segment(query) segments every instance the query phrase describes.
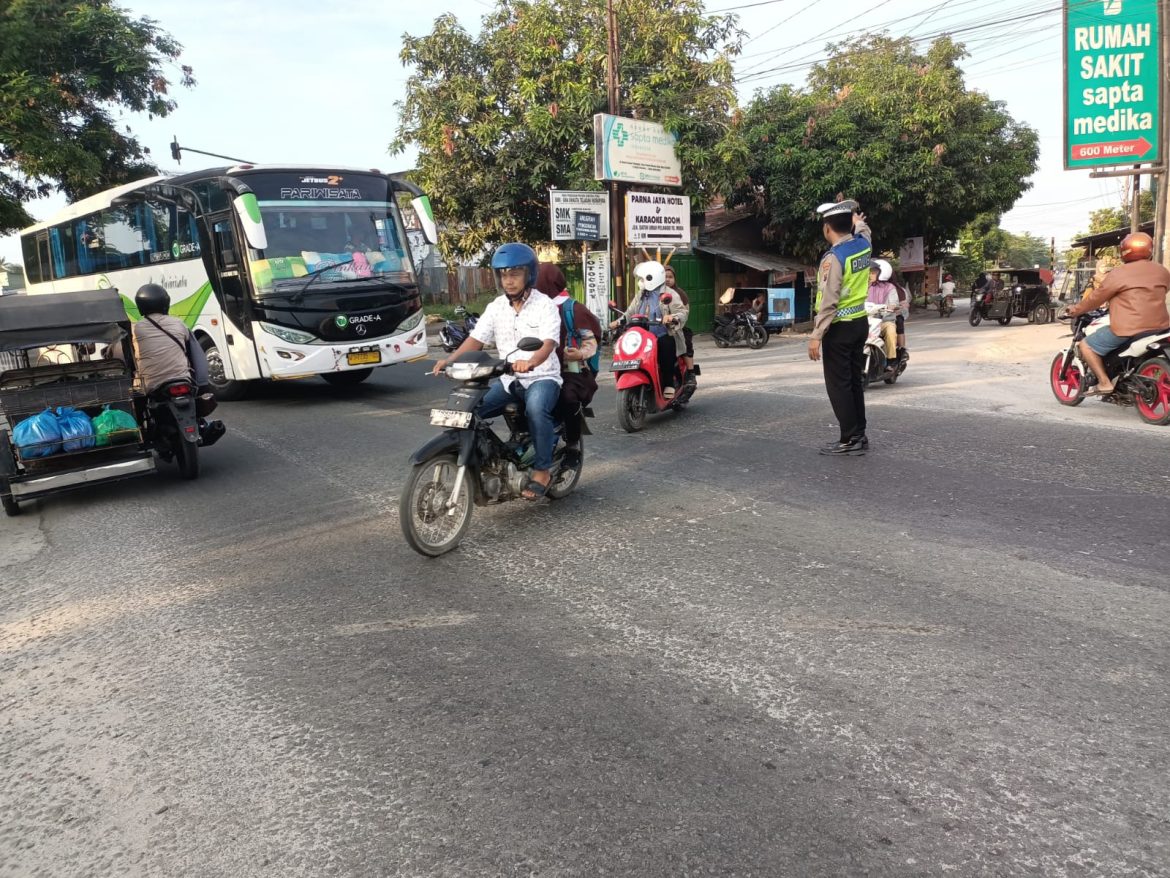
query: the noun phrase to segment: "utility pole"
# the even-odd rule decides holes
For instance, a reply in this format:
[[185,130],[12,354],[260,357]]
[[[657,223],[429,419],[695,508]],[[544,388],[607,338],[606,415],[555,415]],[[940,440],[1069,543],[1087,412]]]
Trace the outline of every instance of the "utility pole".
[[[1161,26],[1159,30],[1161,46],[1162,92],[1160,129],[1164,168],[1170,166],[1170,146],[1166,139],[1170,134],[1170,111],[1167,110],[1166,103],[1170,98],[1170,39],[1165,32],[1170,23],[1170,0],[1161,0]],[[1154,190],[1155,194],[1155,228],[1154,232],[1155,260],[1159,259],[1166,267],[1170,268],[1170,234],[1167,220],[1170,213],[1170,172],[1164,171],[1161,175]]]
[[[610,185],[610,223],[611,275],[614,287],[614,299],[624,308],[627,304],[624,288],[625,264],[623,191],[620,183],[613,181]],[[607,87],[608,113],[612,115],[620,115],[620,96],[618,74],[620,59],[617,19],[613,0],[606,1],[607,57]]]
[[[1133,178],[1131,207],[1130,228],[1131,233],[1137,233],[1140,229],[1140,174],[1134,173]],[[1140,170],[1141,165],[1134,165],[1135,170]]]

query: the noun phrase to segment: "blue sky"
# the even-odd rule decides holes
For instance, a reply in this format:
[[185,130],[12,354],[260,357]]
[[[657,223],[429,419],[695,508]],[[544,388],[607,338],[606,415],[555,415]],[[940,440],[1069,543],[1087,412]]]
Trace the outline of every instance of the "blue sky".
[[[402,33],[426,34],[436,16],[451,11],[472,31],[492,5],[488,0],[438,0],[434,3],[375,0],[351,0],[343,5],[290,0],[260,0],[249,5],[216,0],[134,0],[125,5],[135,13],[155,18],[185,46],[182,61],[194,67],[198,85],[192,90],[177,89],[178,110],[167,119],[125,118],[164,170],[195,170],[213,161],[189,154],[179,168],[170,159],[168,143],[175,134],[183,144],[252,160],[336,164],[399,170],[410,166],[413,155],[389,156],[387,148],[396,128],[395,102],[401,98],[408,74],[399,61]],[[955,35],[969,44],[968,84],[1006,103],[1012,115],[1037,127],[1041,138],[1041,163],[1030,190],[1004,219],[1006,228],[1057,238],[1058,247],[1086,224],[1089,210],[1120,203],[1120,182],[1089,179],[1087,171],[1064,172],[1061,159],[1061,17],[1054,0],[708,0],[709,11],[734,8],[749,39],[736,66],[740,76],[758,74],[741,85],[741,100],[747,102],[756,88],[804,80],[809,62],[823,56],[825,43],[845,33],[884,30],[916,37],[1040,11],[1039,17]],[[31,205],[33,216],[42,219],[64,204],[58,197]],[[0,256],[20,261],[18,239],[0,239]],[[758,75],[783,64],[791,69]]]

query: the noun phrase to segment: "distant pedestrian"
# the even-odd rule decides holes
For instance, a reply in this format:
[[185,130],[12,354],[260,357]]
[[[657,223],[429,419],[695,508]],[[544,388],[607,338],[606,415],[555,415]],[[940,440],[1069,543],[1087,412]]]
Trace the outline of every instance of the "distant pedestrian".
[[831,249],[823,257],[818,270],[818,289],[812,335],[808,347],[809,358],[815,361],[822,359],[827,392],[839,425],[839,440],[821,448],[820,453],[830,455],[862,455],[868,448],[863,384],[864,346],[868,333],[865,304],[868,292],[871,255],[870,231],[855,201],[822,204],[816,211],[822,222],[822,232]]

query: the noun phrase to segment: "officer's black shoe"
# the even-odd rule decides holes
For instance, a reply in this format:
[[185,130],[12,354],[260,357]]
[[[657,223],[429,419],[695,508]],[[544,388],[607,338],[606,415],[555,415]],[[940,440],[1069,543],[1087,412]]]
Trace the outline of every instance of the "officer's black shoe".
[[836,455],[857,456],[865,454],[868,447],[868,440],[865,436],[860,436],[849,439],[832,443],[821,448],[819,453],[823,455]]

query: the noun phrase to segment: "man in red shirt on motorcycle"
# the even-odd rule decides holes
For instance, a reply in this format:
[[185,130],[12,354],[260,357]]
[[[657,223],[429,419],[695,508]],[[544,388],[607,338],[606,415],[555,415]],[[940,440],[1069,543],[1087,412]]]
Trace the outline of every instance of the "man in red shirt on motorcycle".
[[1152,261],[1153,240],[1147,233],[1137,232],[1127,235],[1121,242],[1120,251],[1123,264],[1110,271],[1101,284],[1065,313],[1070,317],[1076,317],[1109,303],[1110,325],[1101,328],[1080,342],[1078,350],[1097,378],[1097,386],[1086,391],[1086,395],[1106,396],[1115,390],[1102,359],[1110,353],[1130,344],[1135,336],[1170,328],[1170,318],[1166,298],[1170,282],[1170,270]]

